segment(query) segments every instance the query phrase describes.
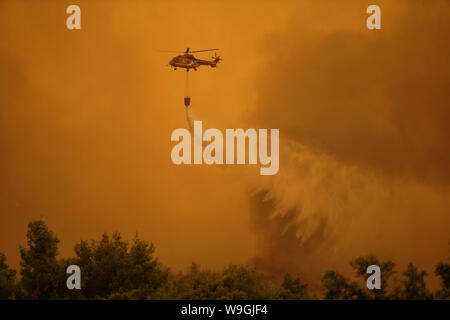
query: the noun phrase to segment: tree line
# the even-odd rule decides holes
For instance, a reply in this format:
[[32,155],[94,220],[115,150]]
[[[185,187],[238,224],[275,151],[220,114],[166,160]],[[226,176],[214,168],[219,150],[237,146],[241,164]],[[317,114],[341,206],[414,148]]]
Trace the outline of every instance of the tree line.
[[[434,272],[440,279],[440,287],[434,292],[428,289],[425,279],[428,274],[410,262],[398,280],[396,276],[395,264],[391,261],[381,261],[373,254],[357,258],[349,263],[355,272],[355,278],[348,278],[334,270],[327,271],[320,279],[321,293],[311,293],[307,284],[297,275],[286,274],[278,280],[257,271],[254,267],[231,265],[220,271],[203,270],[194,262],[187,272],[173,272],[167,267],[161,264],[155,254],[155,246],[150,242],[140,239],[137,234],[132,241],[125,241],[118,231],[110,235],[105,232],[99,240],[81,241],[74,246],[75,257],[69,258],[58,258],[58,248],[59,240],[53,231],[49,230],[44,221],[40,219],[32,221],[28,224],[26,246],[20,248],[20,268],[19,272],[7,266],[5,254],[0,253],[0,299],[201,299],[450,299],[450,264],[446,262],[437,262]],[[81,290],[69,290],[66,285],[67,275],[66,270],[69,265],[77,265],[82,269]],[[366,286],[367,267],[374,264],[380,266],[382,273],[380,290],[368,290]]]

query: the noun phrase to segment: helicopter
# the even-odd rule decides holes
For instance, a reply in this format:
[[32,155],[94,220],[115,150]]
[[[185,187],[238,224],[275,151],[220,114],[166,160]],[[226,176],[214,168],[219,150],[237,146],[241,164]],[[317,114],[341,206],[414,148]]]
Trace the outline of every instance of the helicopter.
[[195,72],[198,68],[203,65],[208,65],[212,67],[212,68],[216,67],[217,63],[222,60],[221,57],[216,55],[216,51],[214,54],[211,61],[207,60],[197,59],[192,53],[204,52],[209,51],[215,51],[220,49],[210,49],[202,50],[190,51],[190,48],[187,48],[186,51],[165,51],[163,52],[180,53],[184,53],[176,56],[170,61],[169,61],[168,65],[172,66],[175,70],[178,68],[185,68],[188,73],[190,69],[194,69]]

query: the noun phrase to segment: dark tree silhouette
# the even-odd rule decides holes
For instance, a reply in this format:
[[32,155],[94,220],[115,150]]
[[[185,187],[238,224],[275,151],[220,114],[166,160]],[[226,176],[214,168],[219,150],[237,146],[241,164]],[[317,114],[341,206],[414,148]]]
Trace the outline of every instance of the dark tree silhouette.
[[322,285],[324,286],[325,292],[324,298],[329,300],[342,299],[369,299],[369,297],[366,293],[355,281],[351,281],[340,274],[333,270],[329,270],[322,278]]
[[45,299],[56,298],[56,292],[59,285],[60,266],[56,258],[58,253],[58,245],[59,241],[54,233],[50,231],[42,219],[30,222],[28,226],[27,237],[27,247],[20,247],[21,263],[20,261],[21,271],[21,285],[29,299]]
[[282,288],[279,294],[280,299],[293,299],[297,300],[304,299],[308,299],[308,285],[302,282],[298,276],[294,278],[289,274],[286,274],[284,278],[281,286]]
[[4,300],[8,299],[13,298],[15,293],[16,287],[16,270],[10,269],[6,262],[6,258],[4,254],[0,253],[0,300]]
[[[116,232],[111,235],[104,233],[100,240],[81,241],[75,245],[75,257],[58,259],[58,239],[54,233],[50,231],[42,219],[31,221],[28,225],[26,247],[20,247],[20,278],[16,281],[16,271],[7,266],[5,255],[0,253],[0,299],[310,299],[308,285],[298,276],[287,274],[282,279],[258,273],[255,267],[231,265],[220,271],[202,270],[198,264],[193,263],[187,272],[175,274],[161,264],[156,256],[153,243],[142,240],[137,236],[130,242],[123,240],[121,234]],[[392,261],[380,261],[373,253],[357,258],[349,263],[355,271],[358,282],[346,277],[334,270],[327,271],[321,279],[324,299],[433,299],[434,295],[427,289],[425,279],[427,273],[410,263],[402,274],[400,285],[390,290],[395,266]],[[447,300],[450,296],[450,263],[439,262],[434,271],[441,280],[441,285],[434,297]],[[366,270],[369,265],[378,265],[381,270],[381,290],[368,290],[366,284],[367,275]],[[69,290],[66,285],[67,275],[66,270],[69,265],[78,265],[81,270],[81,290]],[[319,298],[314,293],[313,298]]]
[[88,298],[140,299],[151,298],[156,292],[160,288],[167,282],[168,276],[168,270],[163,268],[158,261],[154,254],[155,249],[153,244],[139,239],[137,234],[131,246],[127,241],[122,240],[120,233],[116,232],[110,237],[106,232],[100,241],[93,241],[90,243],[86,241],[82,241],[75,246],[76,257],[73,261],[83,270],[82,285],[84,295]]
[[411,263],[408,263],[407,270],[403,273],[404,279],[400,282],[402,282],[403,287],[401,291],[401,298],[411,300],[419,300],[432,299],[433,297],[432,293],[426,288],[426,284],[424,279],[427,274],[425,271],[419,269]]
[[435,272],[435,274],[441,279],[441,283],[440,284],[441,288],[437,291],[436,296],[440,299],[449,299],[450,297],[450,264],[441,262],[436,265]]

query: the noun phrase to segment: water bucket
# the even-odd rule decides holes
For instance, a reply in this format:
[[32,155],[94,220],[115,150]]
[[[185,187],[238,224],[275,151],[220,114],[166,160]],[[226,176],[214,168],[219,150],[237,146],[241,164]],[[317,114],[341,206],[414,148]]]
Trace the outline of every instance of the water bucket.
[[185,96],[184,99],[184,104],[187,108],[190,104],[190,100],[191,100],[189,96]]

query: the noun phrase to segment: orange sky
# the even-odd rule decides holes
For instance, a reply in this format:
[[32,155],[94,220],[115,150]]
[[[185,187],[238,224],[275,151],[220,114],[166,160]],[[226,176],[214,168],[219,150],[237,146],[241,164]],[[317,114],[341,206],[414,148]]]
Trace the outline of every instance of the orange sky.
[[[27,222],[41,215],[61,239],[61,254],[70,256],[74,244],[81,239],[99,238],[101,232],[119,230],[129,239],[137,230],[142,238],[154,241],[161,261],[179,270],[194,260],[207,267],[217,268],[227,264],[255,261],[268,270],[294,270],[315,274],[332,267],[347,268],[349,259],[370,252],[403,265],[411,260],[431,273],[436,262],[447,257],[450,228],[449,76],[450,50],[449,3],[445,1],[377,1],[382,11],[382,31],[370,31],[365,28],[365,1],[138,1],[14,1],[0,2],[0,249],[15,267],[19,261],[18,244],[24,244]],[[202,68],[190,75],[191,112],[209,128],[280,128],[280,173],[271,177],[259,177],[259,167],[174,166],[170,159],[172,130],[186,126],[183,102],[185,72],[165,67],[171,56],[156,50],[184,50],[187,46],[196,49],[220,47],[223,60],[216,69]],[[82,9],[82,30],[70,31],[65,28],[66,6],[77,3]],[[209,58],[209,52],[198,57]]]

